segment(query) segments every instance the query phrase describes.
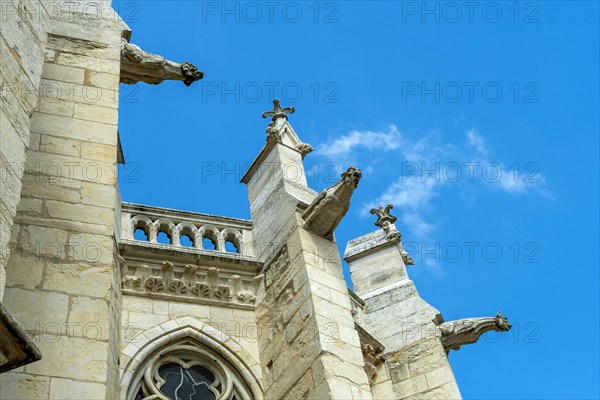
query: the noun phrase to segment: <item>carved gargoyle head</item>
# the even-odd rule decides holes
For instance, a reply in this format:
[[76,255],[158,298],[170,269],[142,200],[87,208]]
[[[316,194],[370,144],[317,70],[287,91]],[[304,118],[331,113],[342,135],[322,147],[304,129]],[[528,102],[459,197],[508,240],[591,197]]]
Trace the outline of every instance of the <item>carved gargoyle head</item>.
[[361,178],[362,174],[361,170],[357,168],[353,167],[349,167],[347,171],[341,174],[341,177],[345,184],[349,185],[353,185],[354,188],[356,188]]
[[172,262],[168,261],[164,261],[162,264],[162,269],[165,271],[172,271],[174,268],[174,264]]
[[184,273],[187,274],[194,274],[198,270],[198,266],[189,264],[187,264],[186,266],[185,264]]
[[504,332],[509,331],[512,327],[512,326],[508,321],[507,317],[501,316],[503,315],[499,312],[497,313],[495,323],[499,330]]
[[204,77],[204,73],[198,70],[198,68],[192,64],[187,62],[181,63],[181,69],[185,77],[184,84],[189,87],[192,83],[201,79]]

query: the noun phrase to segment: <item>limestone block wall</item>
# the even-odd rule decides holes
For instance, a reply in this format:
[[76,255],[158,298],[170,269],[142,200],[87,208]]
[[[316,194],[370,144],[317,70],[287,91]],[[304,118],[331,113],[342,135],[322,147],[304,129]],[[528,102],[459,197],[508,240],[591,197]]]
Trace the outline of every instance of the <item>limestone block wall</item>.
[[[30,335],[42,352],[42,360],[0,376],[0,397],[4,399],[118,398],[118,359],[120,339],[120,284],[119,269],[115,267],[115,225],[118,88],[122,24],[107,0],[75,3],[21,1],[6,2],[17,6],[17,14],[3,12],[2,18],[12,18],[9,29],[2,31],[2,77],[35,89],[24,100],[3,102],[2,140],[13,140],[1,150],[10,149],[9,161],[25,160],[20,188],[17,174],[11,174],[9,191],[2,190],[2,231],[9,226],[15,196],[18,200],[18,207],[11,233],[11,252],[7,262],[7,279],[3,303]],[[20,142],[16,140],[13,131],[18,132]]]
[[268,330],[268,335],[260,335],[259,352],[266,398],[279,399],[372,399],[359,339],[352,315],[350,297],[343,275],[338,246],[333,242],[302,229],[301,209],[309,204],[316,194],[306,186],[301,150],[296,147],[300,141],[287,121],[281,117],[272,123],[279,134],[279,140],[269,140],[242,181],[247,184],[253,222],[252,231],[258,259],[264,263],[265,294],[257,300],[256,315],[258,326]]
[[[173,322],[187,318],[187,321],[200,321],[206,324],[209,328],[203,328],[208,335],[217,332],[223,332],[231,341],[230,347],[238,349],[238,353],[258,380],[258,384],[262,386],[262,372],[259,364],[258,337],[262,332],[255,322],[255,312],[251,309],[243,309],[212,304],[196,304],[183,301],[176,301],[162,300],[136,296],[123,295],[123,325],[121,349],[121,375],[125,370],[134,354],[127,350],[133,343],[136,348],[142,348],[149,340],[148,335],[144,333],[152,329],[162,330],[163,335],[181,328]],[[192,322],[199,330],[199,324]]]
[[[10,253],[9,245],[13,223],[20,197],[26,150],[29,146],[30,136],[30,117],[38,102],[38,94],[47,39],[47,19],[39,19],[39,10],[46,6],[40,1],[1,1],[0,6],[0,189],[0,301],[2,300],[6,277],[5,270]],[[31,203],[22,207],[36,207]]]
[[364,296],[366,306],[364,321],[370,332],[386,346],[386,363],[387,369],[374,384],[373,391],[374,395],[386,398],[384,394],[391,390],[400,399],[460,399],[461,397],[451,368],[434,321],[439,315],[438,311],[419,297],[413,283],[409,280],[387,291]]
[[358,336],[352,316],[350,299],[341,269],[341,262],[333,250],[330,256],[316,249],[337,249],[336,244],[298,228],[288,239],[286,244],[265,269],[265,298],[257,305],[257,321],[259,326],[270,329],[270,335],[260,335],[259,348],[263,370],[266,398],[358,399],[372,399]]

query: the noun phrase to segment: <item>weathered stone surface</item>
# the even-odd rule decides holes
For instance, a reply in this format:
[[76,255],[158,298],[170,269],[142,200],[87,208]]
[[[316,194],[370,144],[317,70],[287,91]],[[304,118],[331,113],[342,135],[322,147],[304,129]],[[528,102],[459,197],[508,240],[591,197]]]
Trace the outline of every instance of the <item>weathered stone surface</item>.
[[114,163],[116,160],[117,154],[114,146],[102,144],[91,142],[81,142],[81,157],[86,159],[103,161],[108,162]]
[[48,377],[40,376],[35,376],[23,373],[6,373],[0,375],[0,398],[8,400],[20,400],[43,399],[49,399],[49,385],[50,380]]
[[[111,145],[116,145],[116,126],[108,127],[106,125],[116,124],[116,119],[103,123],[54,115],[39,113],[32,120],[31,130],[37,133],[43,134],[47,134],[70,139],[77,137],[79,140],[106,144]],[[115,135],[107,135],[107,130],[114,130]],[[67,161],[77,162],[81,160],[69,160]]]
[[65,263],[47,262],[42,287],[46,290],[63,292],[73,294],[85,293],[89,297],[104,298],[111,291],[111,286],[109,282],[101,281],[97,278],[111,272],[111,266],[91,265],[84,262],[80,263]]
[[349,264],[351,267],[350,271],[353,284],[354,290],[359,296],[370,296],[371,292],[399,282],[409,282],[405,266],[402,260],[401,250],[397,244],[391,244],[387,247],[380,247],[379,251],[373,253],[369,253],[355,259]]
[[[94,354],[74,344],[60,346],[63,324],[68,316],[81,322],[95,314],[105,324],[103,330],[108,331],[108,321],[113,326],[117,318],[114,309],[110,310],[107,300],[70,301],[68,291],[79,294],[101,291],[98,295],[113,300],[110,291],[113,276],[112,253],[104,260],[108,265],[82,271],[55,274],[57,265],[64,271],[70,258],[77,253],[69,253],[69,235],[76,239],[78,232],[104,231],[107,236],[113,233],[114,212],[108,215],[96,214],[94,227],[80,221],[75,214],[88,211],[81,208],[63,213],[70,221],[52,219],[52,211],[65,201],[76,204],[80,202],[79,182],[75,183],[74,176],[64,176],[70,165],[83,165],[80,156],[80,142],[90,139],[116,146],[116,112],[100,116],[104,124],[92,125],[76,121],[72,118],[76,103],[89,103],[92,99],[89,92],[74,93],[60,90],[66,88],[81,88],[88,70],[102,70],[119,74],[119,48],[109,44],[121,42],[120,22],[118,18],[102,18],[96,26],[80,14],[82,9],[101,11],[108,17],[109,3],[79,4],[70,10],[59,3],[32,1],[3,4],[3,25],[15,27],[2,31],[0,41],[2,94],[0,106],[1,111],[2,141],[0,159],[4,168],[6,160],[19,167],[3,181],[2,200],[0,210],[0,231],[3,243],[8,243],[4,236],[15,220],[24,225],[13,232],[14,252],[10,258],[3,251],[0,268],[2,272],[7,258],[11,268],[8,282],[10,295],[5,304],[22,317],[22,325],[36,336],[43,353],[58,364],[52,365],[46,361],[30,365],[36,377],[27,377],[28,387],[21,387],[22,376],[6,374],[2,376],[2,398],[54,398],[63,397],[44,376],[59,374],[62,367],[72,367],[68,378],[90,380],[97,374],[99,398],[114,392],[116,356],[110,353],[107,343],[100,345],[98,370],[82,368],[80,354]],[[71,36],[78,36],[79,52],[68,54],[75,46],[67,48]],[[106,173],[106,183],[115,184],[114,174]],[[31,180],[20,187],[24,170]],[[46,49],[48,39],[61,50]],[[51,98],[59,92],[51,92],[52,87],[61,92],[58,100]],[[115,109],[117,96],[113,96],[109,104]],[[52,18],[48,18],[46,7],[53,8]],[[14,199],[22,196],[18,211]],[[90,178],[80,174],[76,179],[86,181]],[[30,124],[35,131],[39,126],[39,132],[30,135]],[[87,281],[86,273],[91,273],[94,282]],[[88,237],[88,242],[97,242],[102,239]],[[97,57],[98,49],[102,49],[103,57]],[[104,286],[103,274],[107,277],[108,285]],[[58,9],[61,18],[54,18]],[[58,36],[48,35],[50,29]],[[8,386],[13,393],[4,392]],[[89,392],[80,389],[79,395]],[[54,118],[66,118],[58,122]],[[31,148],[25,156],[28,144]]]
[[42,211],[42,206],[43,202],[41,199],[31,198],[21,198],[21,202],[20,200],[17,211],[24,214],[39,215]]
[[57,154],[78,157],[80,153],[80,141],[67,139],[49,135],[43,135],[40,140],[39,151],[41,152]]
[[42,73],[42,77],[46,79],[79,84],[83,84],[84,80],[85,69],[79,68],[73,68],[68,66],[45,63]]
[[42,360],[28,366],[28,373],[39,375],[50,375],[50,370],[52,376],[70,379],[91,381],[103,384],[106,380],[107,354],[108,346],[106,342],[99,342],[76,337],[61,336],[52,338],[47,335],[48,337],[36,343],[38,345],[43,356]]
[[109,218],[113,216],[114,210],[102,207],[96,207],[91,205],[73,204],[49,200],[45,202],[49,215],[54,218],[76,221],[76,222],[95,223],[103,221],[109,221]]
[[37,289],[41,286],[44,269],[44,263],[41,259],[33,257],[21,257],[17,256],[10,258],[7,267],[7,280],[11,282],[14,286],[29,289]]
[[106,385],[100,383],[84,382],[69,379],[53,378],[52,377],[50,387],[50,399],[78,399],[101,400],[105,398]]
[[110,334],[110,323],[106,317],[108,310],[108,304],[106,300],[102,299],[94,299],[86,297],[74,296],[71,301],[68,321],[76,327],[74,331],[76,336],[79,331],[84,339],[96,341],[108,341]]
[[107,107],[103,107],[98,105],[92,104],[88,104],[76,103],[74,107],[74,112],[73,117],[79,119],[104,123],[110,123],[117,120],[118,116],[118,110],[114,108]]

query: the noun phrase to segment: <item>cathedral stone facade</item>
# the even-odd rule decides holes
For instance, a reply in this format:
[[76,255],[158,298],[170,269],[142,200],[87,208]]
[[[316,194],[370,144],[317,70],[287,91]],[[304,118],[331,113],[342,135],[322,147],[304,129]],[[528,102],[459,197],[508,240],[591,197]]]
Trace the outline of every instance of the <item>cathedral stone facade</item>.
[[[262,116],[269,119],[265,143],[241,182],[247,186],[251,221],[121,202],[116,177],[116,164],[122,160],[117,123],[120,84],[157,84],[169,78],[190,85],[204,76],[193,64],[170,61],[130,43],[130,30],[105,0],[79,2],[12,0],[1,2],[0,75],[1,88],[0,119],[1,138],[0,259],[0,398],[5,399],[415,399],[460,399],[460,393],[448,359],[448,352],[475,341],[487,330],[506,331],[511,326],[503,316],[444,322],[439,311],[420,297],[405,268],[413,261],[405,251],[389,205],[372,210],[376,229],[349,242],[342,253],[350,268],[354,291],[349,291],[342,273],[341,250],[333,234],[347,210],[362,173],[349,165],[336,184],[318,194],[307,186],[302,159],[313,149],[301,140],[288,119],[294,108],[282,108],[278,101]],[[170,243],[158,243],[158,235],[166,235]]]

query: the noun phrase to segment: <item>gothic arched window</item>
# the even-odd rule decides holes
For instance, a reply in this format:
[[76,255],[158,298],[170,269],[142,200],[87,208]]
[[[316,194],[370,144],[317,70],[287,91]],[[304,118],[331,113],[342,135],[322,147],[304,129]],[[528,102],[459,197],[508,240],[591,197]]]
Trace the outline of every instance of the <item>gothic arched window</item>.
[[251,393],[238,372],[233,369],[229,363],[218,355],[193,341],[185,340],[182,342],[173,344],[156,352],[141,366],[133,382],[128,399],[133,400],[238,400],[252,399]]

